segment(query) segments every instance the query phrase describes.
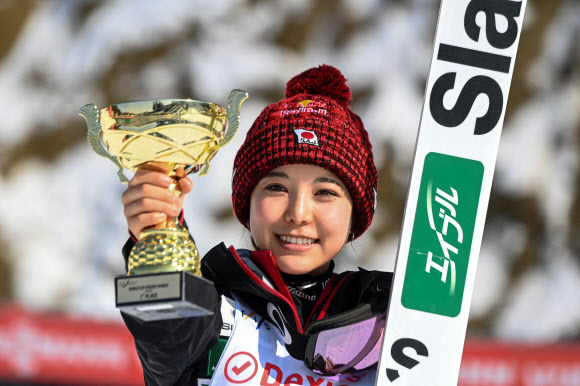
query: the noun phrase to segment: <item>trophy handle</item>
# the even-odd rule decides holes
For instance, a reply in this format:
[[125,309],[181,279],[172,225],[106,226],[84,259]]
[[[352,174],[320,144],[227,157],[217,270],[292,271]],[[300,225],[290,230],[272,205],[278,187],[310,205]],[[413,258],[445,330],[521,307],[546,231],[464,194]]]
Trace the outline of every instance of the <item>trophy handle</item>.
[[228,129],[224,137],[220,142],[219,146],[222,147],[229,143],[232,140],[238,129],[240,120],[240,111],[241,105],[248,97],[248,93],[242,90],[235,89],[231,91],[228,100],[228,106],[227,115],[228,125]]
[[118,160],[107,152],[102,145],[99,137],[101,129],[99,121],[97,105],[90,103],[81,108],[79,114],[85,118],[88,128],[87,137],[89,145],[97,154],[110,160],[119,167],[117,174],[121,182],[125,184],[129,180],[124,176],[122,167]]
[[231,141],[235,135],[239,127],[240,116],[239,114],[241,105],[248,97],[248,93],[242,90],[236,89],[231,91],[228,100],[228,109],[226,114],[228,123],[226,132],[223,139],[219,142],[218,147],[214,148],[211,153],[207,158],[207,161],[198,175],[204,176],[208,173],[209,167],[209,160],[211,160],[219,148],[223,147]]

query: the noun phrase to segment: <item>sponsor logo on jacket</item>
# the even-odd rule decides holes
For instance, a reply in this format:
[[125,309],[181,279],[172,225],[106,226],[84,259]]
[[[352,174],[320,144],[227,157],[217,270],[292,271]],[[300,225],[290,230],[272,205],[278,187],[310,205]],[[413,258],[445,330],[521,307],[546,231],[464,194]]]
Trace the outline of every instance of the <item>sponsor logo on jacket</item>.
[[290,286],[288,286],[288,291],[289,289],[290,294],[294,295],[300,298],[303,298],[309,301],[315,301],[317,297],[316,295],[309,295],[303,292],[301,289]]

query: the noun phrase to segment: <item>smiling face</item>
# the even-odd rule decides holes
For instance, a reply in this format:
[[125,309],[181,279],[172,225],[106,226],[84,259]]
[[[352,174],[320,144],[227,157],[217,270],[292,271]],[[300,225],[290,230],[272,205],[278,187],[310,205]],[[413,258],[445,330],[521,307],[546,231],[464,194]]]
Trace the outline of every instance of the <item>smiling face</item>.
[[302,164],[293,164],[278,167],[269,172],[258,182],[251,195],[249,224],[251,233],[259,249],[272,251],[280,270],[290,274],[323,274],[328,268],[329,263],[345,244],[350,230],[353,207],[352,199],[343,182],[331,172],[318,166]]

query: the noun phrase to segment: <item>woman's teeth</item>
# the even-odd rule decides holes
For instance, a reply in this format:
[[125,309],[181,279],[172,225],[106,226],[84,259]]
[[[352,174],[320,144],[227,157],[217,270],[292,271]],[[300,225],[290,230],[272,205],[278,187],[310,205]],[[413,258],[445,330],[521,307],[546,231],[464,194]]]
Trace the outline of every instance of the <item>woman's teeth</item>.
[[280,235],[279,237],[281,241],[292,244],[296,244],[301,245],[310,244],[314,243],[315,239],[299,237],[294,237],[284,236]]

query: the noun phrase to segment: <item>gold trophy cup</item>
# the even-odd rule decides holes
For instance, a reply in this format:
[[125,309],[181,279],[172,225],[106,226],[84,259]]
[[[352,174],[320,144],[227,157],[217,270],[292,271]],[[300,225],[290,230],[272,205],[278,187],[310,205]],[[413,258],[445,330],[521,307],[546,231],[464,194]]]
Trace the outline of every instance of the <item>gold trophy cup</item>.
[[[212,103],[185,99],[168,99],[137,101],[115,104],[99,110],[95,104],[87,104],[79,112],[87,121],[89,145],[97,154],[109,159],[119,168],[118,175],[122,183],[128,181],[123,173],[124,169],[135,171],[142,168],[159,170],[176,179],[201,170],[200,176],[207,174],[210,162],[219,149],[231,141],[239,126],[239,113],[242,102],[248,97],[246,92],[234,89],[229,96],[228,109]],[[122,311],[144,321],[209,315],[214,313],[208,309],[213,291],[213,283],[201,277],[199,253],[186,228],[174,217],[147,229],[139,235],[139,240],[131,251],[127,264],[128,275],[115,277],[116,306]],[[180,195],[174,183],[169,189]]]

